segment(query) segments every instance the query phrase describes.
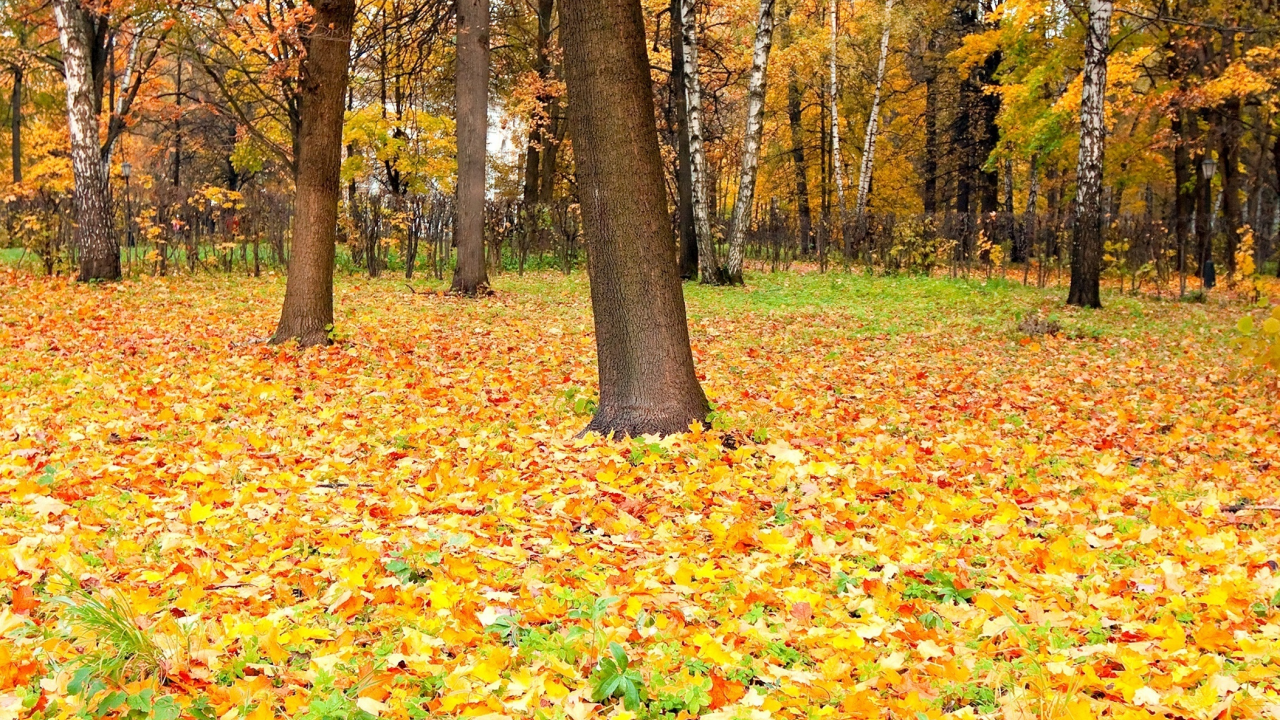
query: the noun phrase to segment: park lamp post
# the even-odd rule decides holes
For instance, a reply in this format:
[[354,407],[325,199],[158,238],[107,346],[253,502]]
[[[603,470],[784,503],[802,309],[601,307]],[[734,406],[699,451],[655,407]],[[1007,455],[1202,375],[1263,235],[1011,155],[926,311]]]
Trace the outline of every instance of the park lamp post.
[[[1202,282],[1202,288],[1206,292],[1214,287],[1216,283],[1216,271],[1212,259],[1211,250],[1201,261],[1200,273]],[[1204,193],[1206,198],[1210,198],[1211,188],[1207,181],[1211,180],[1217,172],[1217,161],[1213,156],[1206,152],[1201,162],[1200,168],[1202,176],[1205,181]]]
[[1206,180],[1212,179],[1216,173],[1217,165],[1217,161],[1212,155],[1206,154],[1202,160],[1201,165],[1201,169],[1202,177]]
[[131,163],[125,161],[121,163],[121,175],[125,184],[125,216],[127,240],[127,247],[132,248],[135,246],[132,224],[132,220],[130,190],[130,180],[132,168]]

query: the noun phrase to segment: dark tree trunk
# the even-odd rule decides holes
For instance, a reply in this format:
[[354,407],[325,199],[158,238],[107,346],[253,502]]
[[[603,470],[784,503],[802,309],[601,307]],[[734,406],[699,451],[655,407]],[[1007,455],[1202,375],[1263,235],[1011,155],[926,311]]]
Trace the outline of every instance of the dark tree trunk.
[[1080,145],[1077,174],[1077,214],[1071,263],[1071,279],[1067,304],[1083,307],[1100,308],[1100,279],[1103,249],[1101,196],[1105,139],[1105,102],[1108,49],[1112,0],[1089,0],[1080,120]]
[[960,83],[958,98],[959,106],[954,114],[950,129],[952,154],[956,158],[955,179],[955,212],[963,216],[968,216],[971,210],[971,195],[974,166],[973,157],[975,151],[971,136],[971,118],[974,113],[976,91],[971,80],[963,79]]
[[790,129],[791,151],[795,175],[795,197],[797,205],[799,244],[801,252],[806,254],[812,251],[811,226],[811,212],[807,176],[808,169],[806,164],[802,123],[802,97],[797,78],[792,74],[788,86],[788,117]]
[[1240,193],[1241,189],[1240,165],[1242,126],[1241,125],[1241,100],[1237,96],[1226,101],[1223,108],[1223,131],[1221,135],[1221,155],[1223,203],[1223,220],[1226,243],[1226,265],[1229,275],[1234,275],[1236,268],[1236,260],[1235,256],[1240,240],[1240,231],[1243,221]]
[[988,165],[999,141],[999,128],[997,122],[1000,109],[1000,94],[985,92],[992,85],[1003,56],[998,50],[988,56],[980,70],[979,85],[985,90],[977,95],[977,99],[980,130],[976,148],[976,178],[979,190],[980,211],[984,214],[999,212],[998,187],[998,171],[993,168],[989,170]]
[[677,163],[676,171],[677,191],[676,206],[679,252],[679,272],[682,279],[691,280],[697,278],[698,260],[697,241],[692,207],[693,191],[688,118],[687,92],[685,72],[683,24],[679,19],[682,15],[681,0],[672,0],[670,5],[671,29],[670,35],[672,68],[671,79],[671,90],[675,111],[675,127]]
[[923,171],[923,202],[925,215],[932,216],[937,210],[938,137],[937,130],[938,93],[936,73],[931,69],[925,81],[926,94],[925,115],[925,153]]
[[1177,109],[1171,121],[1171,130],[1176,139],[1174,154],[1175,199],[1174,204],[1174,232],[1177,249],[1177,261],[1179,273],[1180,295],[1185,291],[1185,277],[1187,270],[1187,257],[1191,218],[1195,208],[1194,187],[1192,181],[1195,170],[1192,166],[1189,145],[1190,138],[1184,135],[1184,110]]
[[300,69],[299,91],[300,123],[297,144],[295,187],[295,216],[285,298],[278,327],[271,341],[276,344],[295,339],[303,346],[328,344],[333,321],[333,275],[338,207],[340,195],[340,170],[342,150],[342,131],[352,29],[356,5],[355,0],[315,0],[313,24],[306,41],[306,53]]
[[15,67],[13,71],[13,87],[11,97],[11,158],[13,183],[22,183],[22,142],[21,138],[22,126],[22,95],[24,76],[24,70],[20,67]]
[[486,181],[485,165],[486,157],[488,86],[489,78],[489,0],[460,0],[457,4],[456,115],[458,172],[455,235],[458,251],[458,258],[451,288],[451,293],[471,297],[488,293],[488,281],[485,260],[484,220]]
[[600,396],[597,413],[585,431],[626,435],[669,434],[684,432],[692,421],[705,421],[709,406],[695,374],[679,275],[673,259],[676,249],[668,213],[656,128],[650,75],[640,0],[562,0],[561,14],[571,137],[573,141],[585,236],[598,355]]

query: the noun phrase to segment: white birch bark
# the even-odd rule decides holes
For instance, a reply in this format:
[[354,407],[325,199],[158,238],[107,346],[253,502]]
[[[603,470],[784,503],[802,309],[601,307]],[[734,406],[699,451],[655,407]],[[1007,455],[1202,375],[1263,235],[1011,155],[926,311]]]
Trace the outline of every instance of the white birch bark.
[[743,268],[745,233],[753,209],[754,195],[763,125],[763,117],[767,78],[767,65],[772,43],[775,0],[761,0],[753,52],[753,62],[748,86],[746,123],[737,197],[731,221],[726,272],[729,282],[741,282]]
[[81,281],[118,279],[120,275],[119,248],[111,221],[108,180],[102,161],[98,119],[94,111],[93,82],[90,55],[91,38],[88,14],[78,0],[54,0],[53,7],[64,64],[68,122],[74,183],[75,231],[76,244],[80,255],[79,277]]
[[[120,85],[121,91],[117,97],[113,112],[116,117],[123,118],[128,109],[128,90],[133,80],[134,72],[141,72],[137,67],[139,60],[139,52],[142,34],[135,31],[131,40],[127,56],[126,64]],[[111,164],[116,142],[114,137],[108,137],[107,144],[101,151],[102,160],[105,171],[109,177]]]
[[701,113],[701,88],[698,70],[698,53],[696,7],[696,0],[681,0],[681,20],[684,29],[683,38],[692,185],[692,211],[699,252],[699,271],[701,282],[708,284],[720,283],[721,272],[715,252],[714,238],[711,229],[707,182],[709,178],[704,146],[704,140]]
[[840,149],[837,60],[838,42],[838,0],[830,0],[829,14],[830,18],[829,83],[830,111],[833,167],[837,193],[837,201],[842,231],[846,213],[844,178]]
[[1083,307],[1101,307],[1099,285],[1102,260],[1102,187],[1105,134],[1105,100],[1107,80],[1107,55],[1109,50],[1110,24],[1113,9],[1112,0],[1089,0],[1089,8],[1080,114],[1080,136],[1077,175],[1076,225],[1074,238],[1068,304]]
[[864,223],[868,197],[871,182],[878,129],[878,120],[891,28],[891,12],[895,0],[885,0],[885,14],[872,105],[864,141],[864,149],[860,168],[855,211],[855,221],[860,233]]

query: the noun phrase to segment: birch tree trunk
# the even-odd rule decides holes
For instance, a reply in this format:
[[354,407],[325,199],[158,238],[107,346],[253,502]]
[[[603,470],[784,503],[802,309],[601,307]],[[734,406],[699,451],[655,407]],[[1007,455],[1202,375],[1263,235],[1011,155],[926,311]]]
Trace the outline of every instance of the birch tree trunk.
[[74,182],[75,240],[80,256],[79,280],[83,282],[95,280],[115,280],[120,278],[119,244],[112,225],[108,176],[102,161],[91,57],[92,38],[89,13],[77,0],[54,0],[53,7],[64,63],[68,121]]
[[1113,6],[1111,0],[1089,0],[1089,10],[1080,116],[1080,140],[1077,175],[1077,218],[1074,236],[1068,304],[1083,307],[1100,308],[1100,278],[1102,258],[1102,214],[1101,209],[1102,181],[1105,135],[1104,113],[1110,28]]
[[878,120],[891,28],[891,12],[895,0],[886,0],[885,7],[884,27],[882,32],[879,57],[873,95],[873,100],[864,141],[864,149],[859,174],[859,181],[855,209],[855,223],[857,238],[860,243],[866,231],[866,213],[868,196],[871,184],[878,128]]
[[730,225],[728,256],[725,273],[727,281],[732,284],[742,284],[745,232],[752,213],[762,131],[767,79],[767,65],[772,44],[775,0],[761,0],[753,53],[753,62],[748,86],[746,126],[740,172],[738,193]]
[[681,0],[681,21],[684,29],[683,39],[692,187],[692,207],[695,231],[699,253],[699,267],[700,281],[705,284],[716,285],[723,284],[723,271],[719,266],[711,228],[708,189],[708,171],[703,143],[703,132],[701,112],[701,86],[698,71],[698,50],[695,0]]
[[[836,241],[843,232],[847,214],[845,196],[844,177],[840,151],[837,60],[838,38],[838,0],[830,0],[829,14],[830,18],[829,81],[830,119],[832,166],[836,187],[839,216],[839,233],[833,233],[832,240]],[[851,249],[846,244],[846,254]]]

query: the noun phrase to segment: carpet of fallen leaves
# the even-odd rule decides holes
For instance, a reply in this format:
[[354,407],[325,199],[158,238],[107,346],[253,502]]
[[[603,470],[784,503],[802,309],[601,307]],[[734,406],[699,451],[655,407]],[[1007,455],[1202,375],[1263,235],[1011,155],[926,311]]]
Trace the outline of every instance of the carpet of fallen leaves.
[[[594,346],[583,278],[501,276],[498,296],[471,302],[389,280],[340,282],[338,343],[306,351],[254,341],[272,328],[283,282],[222,277],[134,281],[96,288],[0,270],[0,717],[388,718],[460,716],[574,718],[1275,717],[1280,709],[1280,490],[1275,401],[1228,346],[1240,305],[1218,299],[1199,305],[1110,297],[1104,312],[1068,312],[1052,292],[939,280],[784,275],[756,277],[752,288],[689,290],[694,356],[716,410],[711,427],[667,439],[575,438],[594,406]],[[126,620],[159,656],[138,655],[116,676],[85,679],[133,650],[70,611],[90,598],[127,607]],[[1063,334],[1032,339],[1018,333],[1015,315],[1044,307],[1060,315]]]

